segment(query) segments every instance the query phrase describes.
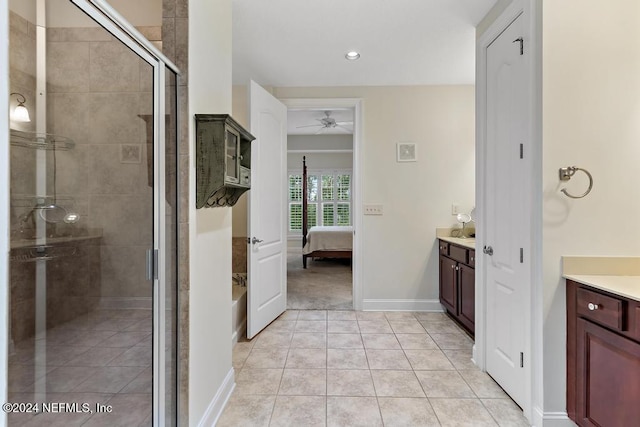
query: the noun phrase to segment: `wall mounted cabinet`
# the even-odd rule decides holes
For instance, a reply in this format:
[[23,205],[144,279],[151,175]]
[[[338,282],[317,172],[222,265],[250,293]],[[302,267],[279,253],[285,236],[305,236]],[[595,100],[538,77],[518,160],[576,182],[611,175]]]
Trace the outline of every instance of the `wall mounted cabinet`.
[[250,188],[251,180],[251,142],[256,139],[228,114],[196,114],[196,208],[211,207],[233,206],[242,194]]

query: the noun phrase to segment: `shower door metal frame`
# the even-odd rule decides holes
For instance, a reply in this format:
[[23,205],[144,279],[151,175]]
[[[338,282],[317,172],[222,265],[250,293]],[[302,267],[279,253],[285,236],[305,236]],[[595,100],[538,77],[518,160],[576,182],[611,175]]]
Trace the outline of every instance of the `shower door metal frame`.
[[[164,202],[166,183],[165,105],[166,97],[165,88],[167,67],[178,75],[179,69],[122,16],[104,0],[70,0],[101,26],[154,68],[153,100],[153,119],[154,175],[153,198],[154,213],[153,218],[153,249],[157,251],[157,261],[154,267],[155,275],[153,282],[153,426],[165,426],[165,397],[167,388],[165,370],[166,292],[166,274],[164,268],[168,259],[166,241],[166,206]],[[177,401],[175,419],[178,420]],[[177,400],[177,387],[175,386],[175,397]]]
[[[9,102],[0,102],[0,252],[1,256],[0,263],[0,378],[8,379],[8,345],[9,333],[8,329],[9,307],[9,216],[10,196],[9,161],[10,157],[9,132]],[[4,6],[0,8],[0,39],[9,40],[9,11],[8,2],[4,2]],[[0,75],[9,76],[9,43],[0,43]],[[9,100],[9,78],[2,78],[0,82],[0,99]],[[0,387],[0,403],[7,402],[7,385],[3,383]],[[6,422],[6,415],[3,411],[0,415],[0,426],[4,426]]]

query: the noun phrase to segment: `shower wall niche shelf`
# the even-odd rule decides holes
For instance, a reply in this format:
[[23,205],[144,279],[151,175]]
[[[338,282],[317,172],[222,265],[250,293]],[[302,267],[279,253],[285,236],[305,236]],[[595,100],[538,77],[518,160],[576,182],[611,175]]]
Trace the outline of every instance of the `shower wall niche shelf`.
[[63,151],[72,149],[75,147],[75,143],[72,139],[62,136],[45,133],[22,131],[11,129],[10,132],[10,141],[12,145],[17,146],[36,149],[51,150],[58,150]]
[[250,188],[251,178],[250,170],[251,166],[251,142],[256,139],[228,114],[196,114],[196,208],[233,206],[242,194]]
[[46,206],[54,204],[59,204],[68,207],[75,207],[75,200],[73,197],[65,196],[41,195],[16,195],[11,197],[11,204],[13,207],[36,208],[39,206]]

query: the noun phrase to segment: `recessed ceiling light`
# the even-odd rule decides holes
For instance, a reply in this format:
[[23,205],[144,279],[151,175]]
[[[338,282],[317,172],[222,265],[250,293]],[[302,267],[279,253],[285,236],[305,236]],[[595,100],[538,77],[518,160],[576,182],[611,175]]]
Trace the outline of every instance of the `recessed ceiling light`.
[[360,54],[358,52],[354,51],[351,51],[345,54],[345,58],[348,60],[356,60],[360,58]]

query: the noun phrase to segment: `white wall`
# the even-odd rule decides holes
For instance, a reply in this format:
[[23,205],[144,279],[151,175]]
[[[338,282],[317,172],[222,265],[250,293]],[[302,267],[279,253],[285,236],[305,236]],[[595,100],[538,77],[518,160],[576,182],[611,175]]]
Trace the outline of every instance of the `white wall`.
[[287,146],[287,150],[353,150],[353,134],[333,134],[323,135],[288,135]]
[[[231,277],[231,256],[232,216],[230,208],[195,209],[195,170],[190,168],[190,303],[189,417],[191,426],[199,423],[232,368],[231,359],[231,287],[229,282]],[[194,130],[193,115],[200,113],[231,113],[231,0],[214,0],[210,1],[189,1],[189,102],[191,161],[194,162]]]
[[312,153],[288,153],[287,158],[287,164],[288,170],[293,170],[302,171],[302,166],[303,156],[306,156],[308,170],[314,170],[323,169],[327,170],[334,169],[339,169],[344,170],[353,168],[353,153],[320,153],[314,152]]
[[36,0],[8,0],[9,10],[17,14],[30,22],[35,23],[36,21]]
[[[565,412],[565,330],[565,284],[561,277],[561,255],[640,256],[640,234],[637,230],[636,218],[640,218],[640,196],[637,173],[640,160],[640,25],[640,3],[636,0],[568,0],[558,1],[544,0],[543,5],[543,217],[544,308],[544,412]],[[584,199],[572,200],[559,193],[558,168],[571,165],[583,166],[593,174],[594,190]],[[571,192],[580,193],[586,189],[586,182],[575,177],[570,184]]]
[[497,0],[495,4],[478,24],[476,27],[476,36],[478,39],[514,0]]
[[[279,98],[362,98],[364,102],[363,168],[362,199],[364,203],[380,203],[384,205],[384,215],[363,217],[363,283],[365,300],[429,299],[438,300],[438,254],[435,243],[435,227],[450,226],[456,222],[450,213],[452,201],[460,204],[468,211],[474,204],[475,169],[474,164],[474,110],[474,86],[464,86],[365,87],[305,88],[274,88],[274,94]],[[418,161],[411,163],[396,163],[396,142],[413,142],[417,144]]]
[[344,151],[353,150],[353,135],[349,134],[344,135],[288,135],[287,148],[290,151],[287,156],[288,170],[302,170],[302,162],[303,156],[306,156],[307,162],[307,168],[312,169],[353,169],[353,152],[317,152],[320,150],[335,150]]

